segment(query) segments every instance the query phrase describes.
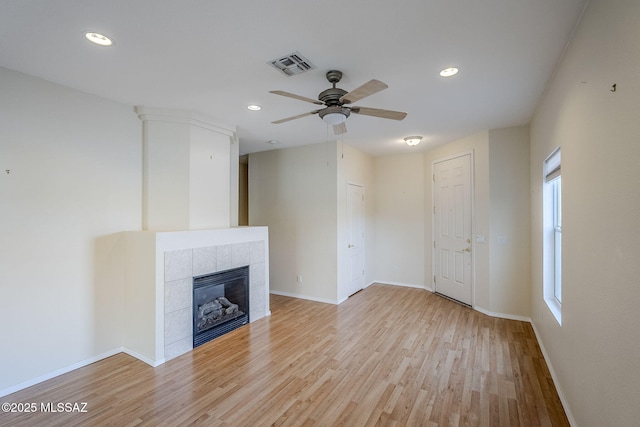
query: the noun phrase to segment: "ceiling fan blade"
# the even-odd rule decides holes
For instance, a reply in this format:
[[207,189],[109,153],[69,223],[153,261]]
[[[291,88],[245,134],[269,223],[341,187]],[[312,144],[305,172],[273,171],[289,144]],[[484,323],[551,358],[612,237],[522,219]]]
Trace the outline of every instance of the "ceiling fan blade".
[[378,80],[373,79],[348,93],[344,95],[340,98],[340,102],[344,104],[354,103],[366,97],[388,88],[388,85]]
[[351,110],[352,113],[377,117],[395,120],[402,120],[406,117],[407,113],[389,110],[372,108],[364,107],[352,107]]
[[283,96],[292,98],[320,105],[325,105],[321,101],[294,94],[285,91],[275,90],[274,91],[270,91],[270,93]]
[[316,114],[321,110],[316,110],[309,112],[290,117],[271,122],[273,124],[278,124],[293,120],[311,115]]
[[334,134],[337,135],[345,134],[347,132],[346,123],[344,122],[334,125],[333,126]]

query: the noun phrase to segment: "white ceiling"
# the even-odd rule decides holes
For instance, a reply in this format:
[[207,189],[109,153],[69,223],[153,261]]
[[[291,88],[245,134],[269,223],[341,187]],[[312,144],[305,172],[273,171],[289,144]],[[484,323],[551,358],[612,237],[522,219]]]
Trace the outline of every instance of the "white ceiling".
[[[404,111],[409,114],[402,122],[353,114],[347,121],[348,133],[338,139],[373,155],[414,151],[445,143],[482,130],[527,124],[580,16],[586,0],[269,0],[216,1],[212,0],[60,0],[0,0],[0,66],[30,74],[80,90],[129,104],[192,110],[237,127],[241,154],[337,139],[317,115],[277,125],[269,122],[317,109],[313,104],[268,93],[272,90],[281,90],[312,98],[331,85],[325,79],[326,70],[339,69],[345,74],[338,86],[349,91],[374,78],[389,84],[389,88],[356,103],[361,106]],[[318,68],[290,78],[270,67],[266,62],[298,50]],[[112,37],[116,44],[109,48],[97,47],[84,40],[84,31],[100,32]],[[401,139],[410,135],[423,135],[423,143],[414,149],[406,146]],[[445,80],[437,73],[448,65],[460,68],[459,75]],[[247,111],[247,104],[259,104],[264,108],[257,112]],[[280,141],[278,145],[267,144],[268,139]]]

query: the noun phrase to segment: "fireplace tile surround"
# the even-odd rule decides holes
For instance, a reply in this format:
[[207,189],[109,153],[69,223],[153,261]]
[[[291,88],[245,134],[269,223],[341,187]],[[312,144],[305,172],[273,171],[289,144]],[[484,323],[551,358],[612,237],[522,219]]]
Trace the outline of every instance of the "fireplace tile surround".
[[164,275],[165,313],[164,338],[165,344],[165,360],[170,360],[193,349],[192,338],[192,314],[193,310],[192,293],[192,278],[196,276],[205,275],[238,267],[249,266],[250,288],[249,298],[250,320],[266,311],[265,293],[261,291],[264,287],[264,275],[265,241],[252,242],[170,251],[164,253]]

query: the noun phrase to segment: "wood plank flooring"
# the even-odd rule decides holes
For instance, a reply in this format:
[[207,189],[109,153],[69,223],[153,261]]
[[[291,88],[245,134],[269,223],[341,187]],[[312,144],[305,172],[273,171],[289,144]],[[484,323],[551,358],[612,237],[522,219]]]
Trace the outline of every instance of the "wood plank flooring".
[[245,326],[154,369],[128,355],[120,354],[2,398],[1,402],[30,403],[62,403],[87,402],[86,413],[36,413],[24,414],[0,413],[0,426],[176,426],[180,425],[239,426],[563,426],[569,425],[532,329],[528,323],[489,317],[423,290],[376,284],[356,294],[339,306],[271,295],[272,316]]

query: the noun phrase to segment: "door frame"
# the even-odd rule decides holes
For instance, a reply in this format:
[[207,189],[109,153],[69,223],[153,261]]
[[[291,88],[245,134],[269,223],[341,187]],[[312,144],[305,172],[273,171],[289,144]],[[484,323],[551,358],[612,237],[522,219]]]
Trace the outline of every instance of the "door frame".
[[475,251],[476,253],[475,232],[476,221],[475,218],[475,164],[474,149],[460,152],[445,157],[432,160],[431,165],[431,226],[432,237],[431,248],[431,284],[432,292],[437,293],[435,280],[436,264],[434,246],[436,241],[435,236],[436,231],[435,228],[435,173],[434,175],[435,164],[451,160],[468,155],[470,156],[470,186],[471,226],[471,245],[472,249],[471,254],[471,307],[475,308],[475,301],[476,291],[475,293],[476,262]]

